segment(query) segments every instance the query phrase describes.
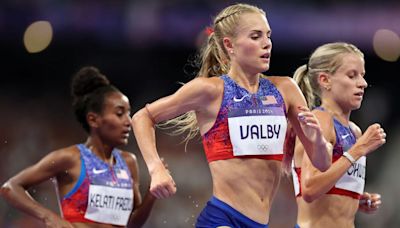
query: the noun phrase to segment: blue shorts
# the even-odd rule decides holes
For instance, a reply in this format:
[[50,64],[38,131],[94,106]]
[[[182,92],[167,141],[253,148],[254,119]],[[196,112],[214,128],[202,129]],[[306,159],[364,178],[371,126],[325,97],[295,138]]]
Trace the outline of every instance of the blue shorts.
[[252,220],[222,201],[213,196],[207,203],[206,207],[202,211],[199,216],[196,223],[196,228],[215,228],[219,226],[226,226],[234,228],[268,228],[268,224],[261,224]]
[[300,227],[297,223],[294,228],[300,228]]

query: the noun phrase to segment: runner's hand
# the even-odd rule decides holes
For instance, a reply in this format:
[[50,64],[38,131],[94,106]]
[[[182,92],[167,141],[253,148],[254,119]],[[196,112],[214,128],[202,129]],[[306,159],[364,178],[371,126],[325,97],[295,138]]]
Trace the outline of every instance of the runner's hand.
[[359,202],[359,210],[365,213],[371,214],[376,212],[379,208],[382,203],[380,194],[364,192]]
[[171,196],[176,193],[176,185],[171,175],[170,176],[170,172],[166,167],[163,161],[163,164],[159,165],[157,168],[152,171],[151,176],[151,180],[150,191],[152,195],[159,199],[167,198]]

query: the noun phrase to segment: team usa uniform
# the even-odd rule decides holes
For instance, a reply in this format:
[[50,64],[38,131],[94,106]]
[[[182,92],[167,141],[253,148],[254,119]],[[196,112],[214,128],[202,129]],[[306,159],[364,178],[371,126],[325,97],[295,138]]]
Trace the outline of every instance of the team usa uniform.
[[[283,146],[287,127],[286,110],[283,98],[278,90],[268,79],[261,77],[259,81],[259,88],[257,92],[253,94],[241,87],[232,79],[227,74],[220,77],[224,82],[224,89],[222,103],[215,122],[212,128],[202,136],[204,148],[208,162],[238,158],[255,158],[269,160],[276,160],[281,161],[283,157]],[[206,227],[229,226],[238,228],[243,227],[268,227],[268,224],[261,224],[254,221],[247,217],[217,198],[213,196],[201,213],[196,223],[196,227]]]
[[[334,194],[348,196],[355,199],[360,199],[362,194],[363,194],[365,182],[366,164],[366,157],[362,156],[355,162],[337,182],[326,194]],[[343,153],[348,151],[356,142],[356,138],[354,134],[349,127],[342,125],[337,119],[333,118],[335,131],[336,135],[336,142],[333,149],[332,162],[336,162],[343,154]],[[296,196],[301,196],[301,168],[295,168],[292,170],[293,178],[294,188]],[[323,107],[318,107],[317,109],[324,111]]]
[[80,151],[81,161],[81,170],[79,178],[73,189],[62,198],[61,203],[63,218],[70,222],[95,223],[102,223],[122,226],[126,226],[133,208],[133,180],[130,171],[121,155],[121,151],[114,149],[112,154],[116,162],[112,167],[100,159],[82,144],[77,145]]

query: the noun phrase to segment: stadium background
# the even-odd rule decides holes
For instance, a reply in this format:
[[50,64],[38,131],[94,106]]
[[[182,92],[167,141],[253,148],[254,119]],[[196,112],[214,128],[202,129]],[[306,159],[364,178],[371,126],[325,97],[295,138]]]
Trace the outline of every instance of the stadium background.
[[[212,18],[219,10],[236,1],[202,0],[93,1],[49,1],[45,0],[23,1],[6,0],[0,3],[0,48],[1,52],[0,101],[0,184],[20,170],[34,163],[50,151],[84,141],[85,134],[74,118],[71,107],[70,86],[71,75],[84,65],[95,65],[123,92],[130,98],[133,112],[154,99],[167,95],[179,88],[179,82],[188,82],[195,72],[188,62],[196,53],[200,41],[204,39],[203,29],[211,23]],[[400,131],[398,94],[400,65],[400,2],[394,0],[378,1],[374,0],[360,1],[351,0],[261,1],[244,1],[256,5],[266,10],[272,31],[273,46],[271,67],[266,75],[292,75],[296,68],[305,63],[310,53],[318,46],[326,42],[343,41],[353,43],[365,53],[366,65],[366,78],[369,84],[361,109],[354,112],[352,118],[364,130],[374,122],[380,122],[388,133],[387,143],[368,158],[366,191],[382,193],[383,205],[380,211],[374,215],[357,214],[356,227],[400,227],[400,192],[399,163]],[[164,131],[158,131],[158,145],[161,155],[165,157],[178,187],[178,193],[172,198],[158,201],[145,227],[192,227],[198,214],[211,194],[211,179],[199,139],[192,141],[186,153],[179,137],[171,137]],[[273,209],[270,221],[271,227],[292,227],[295,221],[296,209],[290,182],[283,178]],[[0,227],[41,227],[41,223],[19,212],[0,199]],[[29,39],[24,41],[28,26],[37,21],[48,21],[53,32],[40,31],[42,39],[51,38],[49,45],[39,52],[28,52]],[[36,199],[53,210],[58,212],[57,199],[50,180],[29,190]],[[134,139],[131,135],[129,145],[125,148],[138,156],[140,164],[142,193],[148,188],[149,182],[147,171]]]

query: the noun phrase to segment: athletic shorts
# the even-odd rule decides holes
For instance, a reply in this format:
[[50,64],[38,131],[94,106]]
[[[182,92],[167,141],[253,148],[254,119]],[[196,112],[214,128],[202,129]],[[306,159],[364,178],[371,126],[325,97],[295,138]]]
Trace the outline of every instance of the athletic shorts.
[[196,228],[215,228],[221,226],[229,227],[234,228],[268,228],[268,224],[261,224],[252,220],[222,201],[213,196],[207,203],[206,207],[202,211],[199,216],[196,223]]

